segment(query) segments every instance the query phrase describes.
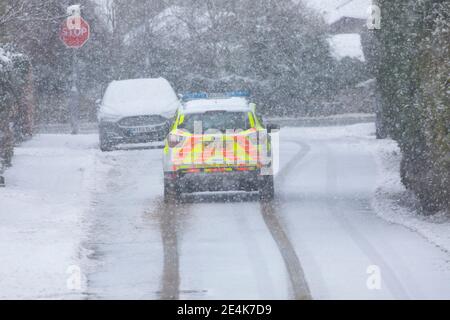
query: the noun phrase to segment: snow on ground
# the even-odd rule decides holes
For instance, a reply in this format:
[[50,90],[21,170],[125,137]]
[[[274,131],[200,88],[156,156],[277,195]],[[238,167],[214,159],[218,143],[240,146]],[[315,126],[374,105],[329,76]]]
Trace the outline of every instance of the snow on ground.
[[268,232],[259,212],[259,205],[257,201],[238,202],[228,201],[211,203],[205,200],[205,203],[198,203],[192,206],[185,228],[180,246],[181,295],[181,299],[290,299],[288,290],[289,286],[288,277],[279,250]]
[[338,60],[342,60],[344,57],[355,58],[363,62],[365,61],[364,53],[363,53],[361,41],[361,36],[358,34],[339,34],[332,36],[328,39],[331,48],[331,52],[333,57]]
[[[300,259],[313,299],[448,299],[450,292],[449,254],[435,246],[430,240],[434,237],[447,237],[449,228],[429,221],[421,226],[426,238],[406,226],[416,220],[413,213],[393,223],[385,219],[397,206],[379,207],[374,196],[377,190],[384,187],[382,175],[398,180],[398,171],[385,171],[376,158],[377,149],[390,144],[389,140],[376,140],[374,135],[375,129],[373,123],[334,127],[288,128],[281,131],[281,141],[298,141],[307,152],[289,172],[284,183],[278,185],[278,195],[281,199],[279,210],[288,233]],[[381,287],[376,290],[370,290],[367,285],[368,273],[372,265],[380,270]]]
[[[98,151],[98,137],[94,134],[73,136],[69,135],[46,134],[37,136],[17,149],[13,167],[6,174],[8,187],[0,190],[0,298],[140,298],[157,299],[171,287],[161,286],[163,275],[174,276],[179,272],[180,297],[197,299],[244,298],[291,298],[289,282],[280,253],[262,219],[260,206],[256,197],[241,202],[194,197],[169,216],[161,207],[162,184],[161,163],[161,149],[103,152]],[[450,275],[446,250],[450,247],[449,220],[443,216],[423,217],[402,202],[411,198],[400,183],[398,171],[399,151],[393,140],[375,140],[373,122],[355,125],[324,127],[283,128],[281,132],[281,166],[284,174],[277,178],[277,196],[279,203],[275,211],[302,265],[314,299],[341,298],[448,298]],[[377,291],[366,289],[367,266],[379,265],[383,276],[383,288]],[[72,290],[67,285],[78,265],[86,277],[82,279],[81,290]],[[166,255],[174,254],[173,249],[178,249],[179,265],[169,266]],[[165,242],[178,241],[174,247],[164,247],[161,237],[169,237]],[[169,238],[174,231],[172,222],[176,223],[176,239]]]
[[[1,258],[0,271],[0,299],[9,298],[30,299],[43,298],[47,299],[58,298],[79,298],[85,286],[82,276],[79,289],[77,285],[78,278],[71,278],[72,274],[77,276],[78,267],[88,252],[82,248],[84,219],[84,215],[91,201],[91,191],[102,187],[93,184],[94,173],[103,170],[97,165],[95,156],[98,139],[96,135],[75,136],[65,135],[40,135],[16,149],[13,167],[6,172],[7,188],[0,189],[0,254]],[[67,287],[67,280],[74,280],[74,286]]]
[[423,216],[418,209],[414,207],[417,203],[412,194],[406,190],[401,181],[399,170],[400,166],[401,154],[400,150],[396,142],[390,139],[376,140],[374,136],[374,132],[375,128],[373,123],[366,123],[347,126],[329,127],[325,130],[320,127],[309,128],[305,131],[294,128],[285,129],[285,134],[296,136],[301,132],[301,138],[312,137],[320,139],[330,139],[334,137],[342,137],[349,140],[362,138],[365,142],[364,147],[372,153],[375,159],[377,167],[377,177],[375,194],[372,205],[378,215],[389,222],[399,224],[419,233],[429,241],[447,251],[450,252],[450,217],[444,213],[437,214],[432,216]]
[[106,188],[95,191],[95,200],[92,204],[89,213],[89,228],[85,243],[88,248],[94,253],[87,265],[83,264],[83,270],[87,273],[89,281],[88,296],[93,299],[158,299],[160,287],[164,255],[161,241],[159,204],[162,197],[162,183],[163,179],[161,163],[161,149],[135,149],[133,150],[118,150],[111,152],[98,154],[99,161],[109,168],[106,172],[96,174],[96,180]]
[[417,232],[436,245],[450,253],[450,217],[443,212],[430,216],[426,216],[420,213],[415,196],[407,191],[401,181],[399,172],[401,156],[400,150],[396,142],[388,139],[388,140],[377,141],[371,148],[378,165],[378,187],[375,193],[373,204],[379,216],[391,222],[403,225]]

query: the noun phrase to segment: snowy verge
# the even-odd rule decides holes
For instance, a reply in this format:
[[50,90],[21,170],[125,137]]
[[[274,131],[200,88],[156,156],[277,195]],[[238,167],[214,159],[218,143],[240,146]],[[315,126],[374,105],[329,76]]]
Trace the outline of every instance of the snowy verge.
[[378,175],[377,188],[374,195],[372,205],[378,216],[390,222],[402,225],[418,233],[432,243],[439,247],[446,252],[450,252],[450,217],[443,212],[431,216],[427,216],[420,213],[418,202],[413,194],[405,188],[401,182],[400,171],[401,152],[396,142],[387,138],[386,140],[376,140],[372,143],[368,145],[376,160],[378,169]]
[[97,135],[39,135],[16,149],[13,167],[6,172],[7,187],[0,190],[0,255],[2,259],[0,266],[0,299],[81,299],[85,297],[86,279],[83,275],[83,266],[90,252],[83,247],[87,216],[92,200],[92,192],[100,187],[95,178],[98,173],[102,171],[97,159]]

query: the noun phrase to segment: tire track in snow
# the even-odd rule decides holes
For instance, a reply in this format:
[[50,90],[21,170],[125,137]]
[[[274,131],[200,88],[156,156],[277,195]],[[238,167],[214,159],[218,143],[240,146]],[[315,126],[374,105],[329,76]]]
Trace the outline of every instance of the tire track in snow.
[[[180,287],[178,240],[179,217],[189,211],[187,202],[183,201],[183,206],[179,206],[178,203],[165,203],[160,200],[156,210],[160,216],[160,226],[163,245],[164,259],[162,282],[161,299],[167,300],[172,299],[179,299],[179,285]],[[278,218],[277,209],[279,205],[278,201],[272,202],[261,202],[261,214],[265,223],[271,234],[283,258],[289,277],[295,299],[302,300],[311,299],[309,288],[305,279],[303,269],[299,259],[291,242]],[[293,159],[278,173],[278,179],[283,180],[287,175],[309,151],[309,146],[305,144],[295,141],[301,146],[301,150],[294,155]]]
[[[330,199],[332,201],[327,201],[328,208],[331,214],[356,244],[367,256],[371,261],[380,267],[383,272],[383,281],[396,299],[408,299],[410,298],[407,292],[393,270],[378,251],[362,233],[341,213],[338,208],[339,201]],[[337,187],[337,173],[336,162],[330,155],[329,146],[324,146],[327,152],[326,167],[326,182],[327,194],[331,195],[336,193]]]
[[278,201],[273,202],[265,202],[261,203],[261,213],[266,224],[271,234],[279,249],[284,261],[286,268],[288,272],[295,300],[310,300],[311,298],[309,288],[304,275],[304,272],[299,259],[292,244],[291,243],[289,238],[285,232],[277,216],[276,209],[278,205]]
[[[266,225],[279,249],[284,261],[289,276],[293,291],[294,299],[299,300],[308,300],[312,299],[302,266],[297,254],[293,246],[278,217],[277,208],[281,206],[281,201],[277,199],[273,201],[261,201],[261,213]],[[290,171],[294,169],[310,150],[309,146],[296,140],[295,143],[301,146],[300,151],[295,154],[292,160],[290,160],[278,174],[277,178],[279,185],[285,179]]]
[[179,268],[178,233],[180,224],[179,217],[189,211],[189,205],[183,202],[183,206],[180,206],[178,202],[172,203],[165,203],[164,201],[160,200],[156,210],[159,214],[160,220],[160,226],[163,248],[163,266],[161,299],[166,300],[179,300],[179,295],[180,277]]

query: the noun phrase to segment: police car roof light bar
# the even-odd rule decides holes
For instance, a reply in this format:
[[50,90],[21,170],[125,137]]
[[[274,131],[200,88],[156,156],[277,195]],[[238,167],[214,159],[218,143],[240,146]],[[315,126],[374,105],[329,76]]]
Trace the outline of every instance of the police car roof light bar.
[[223,93],[209,93],[203,92],[187,93],[183,94],[181,98],[183,102],[200,99],[215,99],[222,98],[241,97],[246,98],[250,97],[250,93],[247,91],[242,91],[235,91]]

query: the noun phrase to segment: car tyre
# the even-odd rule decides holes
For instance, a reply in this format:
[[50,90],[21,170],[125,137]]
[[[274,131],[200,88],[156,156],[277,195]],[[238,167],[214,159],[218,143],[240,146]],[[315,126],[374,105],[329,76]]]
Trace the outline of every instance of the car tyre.
[[265,201],[272,201],[274,198],[275,193],[274,184],[274,180],[273,175],[267,175],[262,177],[262,180],[260,186],[260,200]]
[[106,133],[102,130],[100,130],[100,134],[99,138],[100,142],[100,150],[103,152],[108,152],[113,150],[113,148],[114,144],[111,141],[107,139]]
[[172,203],[178,201],[180,197],[181,193],[176,179],[171,179],[165,178],[164,181],[164,202],[167,203]]

